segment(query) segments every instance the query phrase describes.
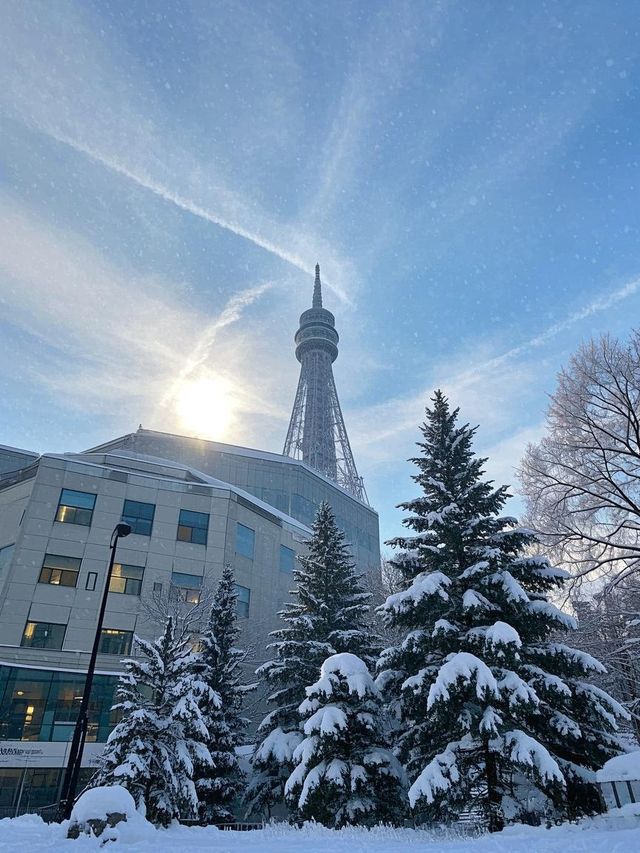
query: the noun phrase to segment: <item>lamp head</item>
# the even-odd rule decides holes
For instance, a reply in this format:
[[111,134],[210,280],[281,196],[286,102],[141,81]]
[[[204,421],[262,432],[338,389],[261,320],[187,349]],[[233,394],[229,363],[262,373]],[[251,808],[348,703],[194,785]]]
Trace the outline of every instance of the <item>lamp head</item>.
[[114,535],[119,538],[123,538],[131,534],[132,530],[131,526],[128,523],[122,522],[117,524],[114,531]]

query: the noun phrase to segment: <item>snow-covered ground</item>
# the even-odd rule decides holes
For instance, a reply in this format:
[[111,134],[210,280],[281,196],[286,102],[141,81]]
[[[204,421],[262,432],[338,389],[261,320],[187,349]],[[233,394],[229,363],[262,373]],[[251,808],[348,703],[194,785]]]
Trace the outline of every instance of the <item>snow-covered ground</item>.
[[[119,850],[128,853],[174,853],[178,851],[222,853],[358,853],[406,853],[407,847],[423,853],[629,853],[640,850],[640,805],[619,809],[618,814],[585,821],[578,825],[568,825],[546,829],[517,826],[497,835],[468,838],[439,836],[426,830],[394,829],[359,830],[351,829],[336,831],[308,825],[301,829],[280,825],[249,832],[222,832],[212,828],[171,827],[167,830],[155,830],[143,821],[135,822],[124,830],[119,841],[107,845],[107,849],[115,853]],[[40,851],[83,852],[103,849],[100,839],[85,837],[74,840],[66,840],[66,825],[46,825],[35,815],[26,815],[19,818],[0,820],[0,850],[15,853],[36,853]]]

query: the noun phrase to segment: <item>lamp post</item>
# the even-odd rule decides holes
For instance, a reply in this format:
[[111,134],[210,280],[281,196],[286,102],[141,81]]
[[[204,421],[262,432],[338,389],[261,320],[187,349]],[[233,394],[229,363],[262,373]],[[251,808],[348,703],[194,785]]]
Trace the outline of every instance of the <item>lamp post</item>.
[[70,818],[73,806],[83,753],[88,724],[88,709],[106,606],[118,539],[128,536],[131,532],[131,526],[123,522],[116,525],[110,540],[110,557],[98,617],[95,636],[83,691],[82,699],[69,753],[58,811],[58,819],[62,821]]

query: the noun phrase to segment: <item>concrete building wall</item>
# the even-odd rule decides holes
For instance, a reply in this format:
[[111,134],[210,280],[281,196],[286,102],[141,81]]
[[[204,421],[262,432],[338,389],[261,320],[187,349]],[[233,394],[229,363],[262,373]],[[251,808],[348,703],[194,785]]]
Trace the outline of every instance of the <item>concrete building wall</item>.
[[[109,593],[104,627],[136,632],[145,637],[155,637],[158,628],[141,609],[139,601],[150,598],[159,583],[168,595],[173,572],[201,577],[203,586],[213,588],[226,562],[235,567],[238,584],[250,590],[250,617],[247,621],[247,633],[253,643],[274,626],[277,612],[290,586],[290,576],[280,570],[279,549],[282,544],[299,553],[308,531],[300,524],[297,528],[239,496],[231,490],[135,473],[136,461],[120,458],[118,470],[92,461],[70,461],[43,456],[34,479],[0,492],[3,537],[16,542],[12,564],[5,574],[0,591],[0,644],[5,660],[46,660],[54,666],[63,665],[68,653],[90,651],[109,552],[110,535],[121,518],[125,499],[154,504],[155,512],[151,536],[133,534],[118,543],[117,562],[143,568],[141,596]],[[90,527],[54,520],[62,488],[97,496]],[[27,619],[67,625],[62,651],[19,648]],[[75,588],[38,582],[46,553],[82,560]],[[208,514],[209,520],[206,545],[176,540],[180,509]],[[255,543],[253,559],[236,553],[237,522],[254,531]],[[123,473],[126,466],[132,466],[126,481],[110,479],[113,472]],[[95,589],[87,590],[87,581],[91,572],[97,574]],[[108,657],[100,665],[110,668]]]
[[[57,745],[71,735],[93,638],[110,552],[110,536],[122,517],[125,499],[155,505],[151,535],[133,534],[119,541],[116,562],[143,569],[139,594],[109,592],[104,629],[136,633],[150,640],[159,634],[163,609],[181,607],[169,593],[176,573],[200,579],[203,598],[214,589],[226,562],[233,566],[238,586],[248,598],[248,614],[240,610],[241,644],[250,650],[246,680],[266,657],[267,633],[278,625],[278,615],[292,585],[291,565],[280,557],[303,553],[310,529],[300,518],[312,519],[318,502],[328,499],[354,545],[353,554],[361,571],[378,565],[377,514],[301,464],[274,455],[205,444],[203,452],[193,440],[153,434],[144,440],[145,453],[113,445],[84,454],[44,455],[19,473],[0,479],[0,742],[0,814],[54,800],[60,783],[65,752]],[[123,654],[99,654],[89,739],[94,743],[86,758],[87,774],[113,722],[109,713]],[[90,525],[56,520],[63,488],[96,497]],[[35,648],[23,644],[27,621],[65,626],[62,648]],[[73,586],[45,582],[41,576],[45,555],[76,559],[79,570]],[[206,545],[178,539],[180,510],[208,514]],[[28,755],[25,766],[12,761],[11,755]],[[195,460],[207,463],[198,470]]]
[[116,439],[91,451],[123,450],[169,459],[190,466],[211,476],[239,487],[307,526],[311,526],[319,504],[326,499],[332,507],[339,526],[344,530],[359,571],[380,571],[379,525],[377,513],[369,506],[353,497],[328,479],[299,461],[277,454],[215,442],[140,429],[136,432]]

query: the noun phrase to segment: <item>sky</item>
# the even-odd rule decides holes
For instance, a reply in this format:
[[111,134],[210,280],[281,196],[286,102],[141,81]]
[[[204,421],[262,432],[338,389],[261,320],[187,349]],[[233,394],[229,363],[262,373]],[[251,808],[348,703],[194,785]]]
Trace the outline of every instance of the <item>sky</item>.
[[334,372],[354,456],[385,538],[398,534],[401,515],[394,505],[414,495],[410,463],[429,396],[440,386],[461,409],[461,421],[479,425],[476,448],[489,458],[488,475],[513,486],[512,514],[520,508],[514,471],[528,442],[539,440],[557,373],[583,341],[607,332],[625,338],[640,316],[640,100],[639,96],[640,22],[637,0],[444,0],[324,2],[320,0],[0,0],[0,443],[45,452],[79,451],[142,426],[281,452],[298,379],[293,340],[300,312],[310,305],[315,262],[321,264],[325,306],[334,312],[341,341]]

